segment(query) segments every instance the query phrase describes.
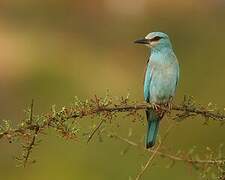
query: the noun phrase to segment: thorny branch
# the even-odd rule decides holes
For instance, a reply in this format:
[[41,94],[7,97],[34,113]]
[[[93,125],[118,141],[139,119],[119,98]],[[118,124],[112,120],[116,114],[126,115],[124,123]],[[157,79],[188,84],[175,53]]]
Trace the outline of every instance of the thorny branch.
[[[109,133],[109,137],[117,139],[129,145],[130,146],[143,149],[144,151],[152,153],[152,156],[158,155],[159,156],[162,158],[166,158],[170,160],[172,162],[170,166],[172,166],[176,163],[174,162],[184,162],[185,164],[193,166],[195,168],[204,170],[207,166],[208,169],[214,167],[216,167],[220,169],[221,171],[220,173],[222,174],[220,178],[222,179],[224,173],[225,163],[225,158],[220,158],[220,159],[209,156],[208,158],[204,159],[200,159],[199,157],[195,157],[193,156],[189,153],[185,153],[180,151],[174,154],[171,154],[167,152],[165,152],[159,149],[159,145],[161,146],[163,144],[160,144],[154,149],[147,149],[143,148],[143,145],[139,145],[139,144],[128,139],[120,136],[114,133]],[[136,180],[139,178],[140,174],[142,175],[142,170],[141,173],[137,176]],[[147,162],[147,164],[145,165],[147,165],[151,162]],[[146,168],[145,166],[144,171]],[[207,150],[209,150],[208,147]]]
[[170,125],[166,131],[166,132],[162,140],[161,139],[161,143],[160,141],[158,145],[153,151],[153,152],[149,158],[147,162],[140,172],[138,174],[135,180],[137,180],[141,179],[142,176],[147,169],[152,163],[152,162],[156,156],[158,151],[159,151],[160,148],[163,144],[166,139],[168,135],[170,130],[174,127],[174,123]]
[[99,129],[105,120],[106,119],[102,119],[96,127],[89,136],[87,142],[88,144],[94,135]]
[[[47,129],[51,128],[55,130],[64,137],[68,139],[76,139],[79,130],[74,123],[83,118],[88,117],[90,118],[99,117],[101,120],[97,126],[92,130],[88,137],[88,142],[91,140],[95,133],[99,131],[104,122],[110,121],[120,113],[128,113],[131,117],[140,118],[140,117],[138,112],[155,107],[150,103],[139,103],[129,100],[129,97],[122,97],[114,101],[111,96],[107,95],[104,99],[96,96],[92,99],[82,101],[76,98],[71,106],[65,107],[58,111],[52,105],[51,111],[42,115],[33,115],[33,109],[34,103],[32,100],[27,119],[21,121],[21,122],[15,129],[10,125],[9,121],[3,121],[4,123],[0,127],[0,139],[5,138],[11,143],[17,139],[29,139],[24,147],[24,154],[20,160],[24,166],[26,165],[32,150],[36,143],[35,142],[39,134]],[[221,123],[225,123],[225,115],[223,111],[220,111],[210,103],[206,106],[196,104],[192,97],[185,97],[183,101],[179,104],[173,104],[171,109],[164,105],[160,105],[160,109],[170,114],[171,119],[179,121],[192,117],[198,116],[203,117],[206,121],[210,120],[217,121]],[[177,161],[183,161],[190,164],[203,164],[224,165],[224,159],[216,159],[198,160],[190,158],[184,158],[180,156],[164,153],[158,150],[149,150],[150,152],[155,153],[161,157],[165,157]],[[124,138],[113,136],[124,141],[133,146],[139,146],[136,144]]]
[[[182,155],[175,155],[167,153],[165,153],[161,151],[157,150],[156,153],[163,158],[167,158],[176,161],[183,161],[187,163],[196,164],[219,164],[223,165],[225,162],[225,158],[224,160],[222,159],[216,160],[214,159],[210,160],[194,159],[191,158],[187,156],[186,157]],[[135,142],[132,141],[122,137],[115,134],[110,134],[109,137],[119,139],[121,141],[126,143],[131,146],[138,147],[136,148],[141,147],[140,145]],[[155,153],[154,152],[156,151],[153,149],[143,149],[147,152]]]
[[149,167],[150,167],[152,161],[153,161],[157,154],[157,152],[159,149],[161,145],[161,143],[159,143],[155,149],[154,151],[149,158],[147,162],[140,172],[138,174],[136,178],[134,179],[137,180],[141,179],[142,176],[147,169]]
[[25,166],[24,167],[27,165],[29,157],[31,153],[32,149],[35,144],[37,135],[39,130],[38,126],[35,130],[35,132],[30,143],[29,142],[28,146],[23,145],[25,146],[24,147],[26,151],[24,155],[23,159],[20,160],[24,162],[21,163]]

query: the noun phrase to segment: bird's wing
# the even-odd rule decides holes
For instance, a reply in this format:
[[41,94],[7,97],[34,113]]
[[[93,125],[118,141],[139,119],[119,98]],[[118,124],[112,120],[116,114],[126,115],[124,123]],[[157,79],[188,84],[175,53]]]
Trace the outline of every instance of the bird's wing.
[[150,87],[149,89],[150,85],[152,76],[152,68],[150,66],[150,60],[148,60],[146,67],[145,73],[144,84],[144,98],[146,102],[149,102],[150,94]]

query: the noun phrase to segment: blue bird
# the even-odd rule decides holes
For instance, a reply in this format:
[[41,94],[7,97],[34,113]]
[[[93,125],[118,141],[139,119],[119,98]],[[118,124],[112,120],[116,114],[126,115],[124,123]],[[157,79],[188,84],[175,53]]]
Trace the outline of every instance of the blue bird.
[[179,78],[179,65],[175,53],[173,52],[172,45],[169,38],[167,34],[160,32],[151,32],[144,38],[135,41],[135,43],[143,44],[147,46],[151,49],[149,58],[148,59],[145,73],[144,88],[144,98],[146,102],[154,104],[155,108],[147,110],[146,111],[148,125],[147,129],[146,144],[146,148],[153,147],[156,141],[157,134],[159,126],[160,120],[163,118],[164,112],[160,111],[157,107],[162,104],[171,107],[171,101],[175,94],[176,89]]

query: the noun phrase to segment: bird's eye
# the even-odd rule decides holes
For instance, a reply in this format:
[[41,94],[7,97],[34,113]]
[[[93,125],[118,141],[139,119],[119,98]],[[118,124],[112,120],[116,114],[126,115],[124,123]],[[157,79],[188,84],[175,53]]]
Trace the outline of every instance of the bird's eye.
[[150,39],[151,43],[153,41],[158,41],[163,37],[155,36],[154,38]]

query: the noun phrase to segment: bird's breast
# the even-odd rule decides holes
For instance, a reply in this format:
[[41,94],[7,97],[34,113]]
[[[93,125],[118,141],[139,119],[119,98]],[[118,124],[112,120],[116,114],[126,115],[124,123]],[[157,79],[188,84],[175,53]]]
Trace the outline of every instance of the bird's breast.
[[174,95],[176,87],[177,75],[176,65],[175,63],[172,63],[168,64],[158,64],[152,65],[152,77],[150,85],[150,100],[154,102],[164,103],[165,102],[169,101],[170,97]]

